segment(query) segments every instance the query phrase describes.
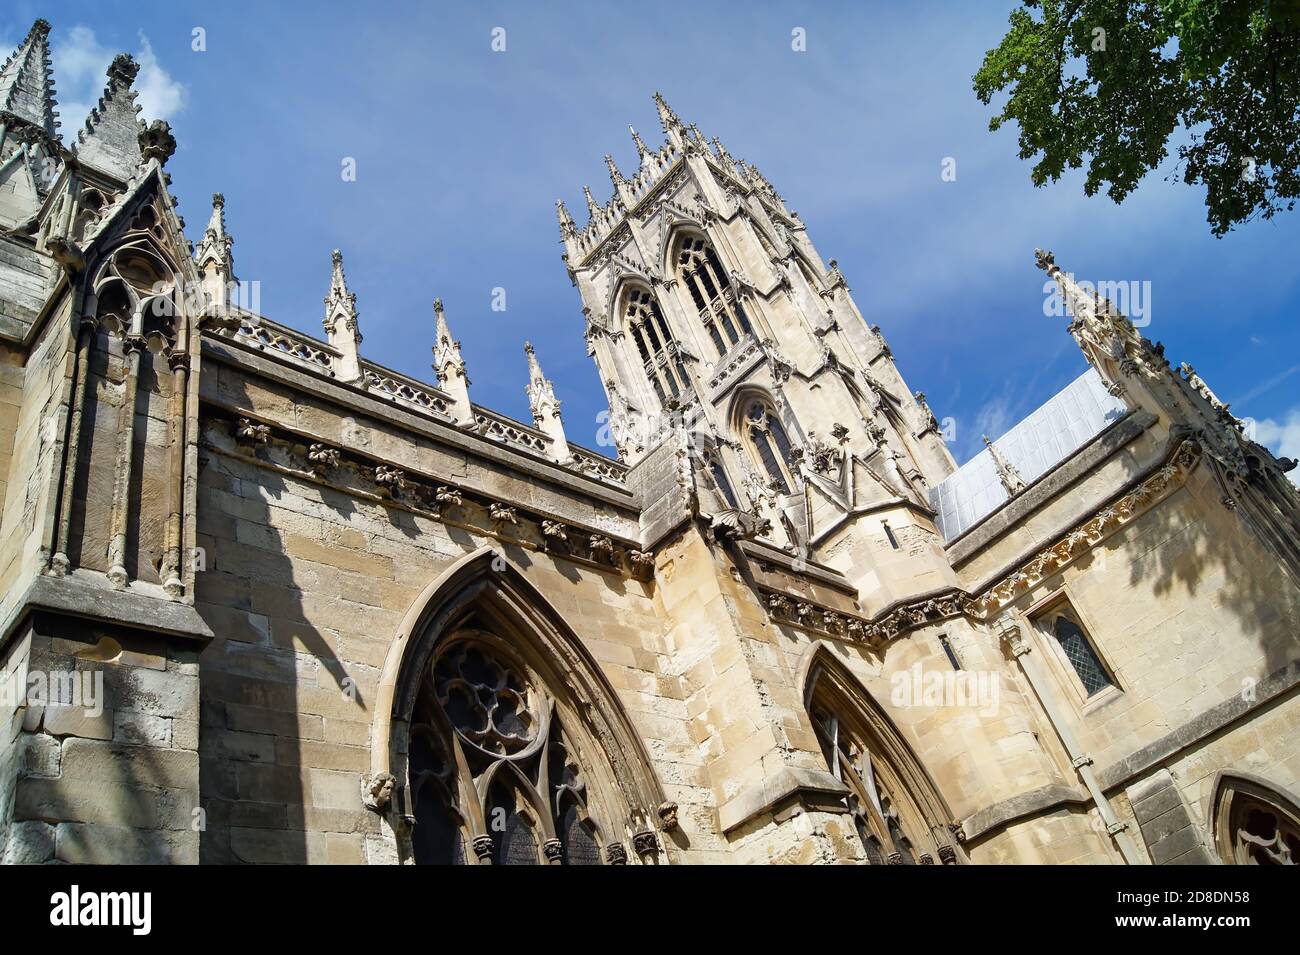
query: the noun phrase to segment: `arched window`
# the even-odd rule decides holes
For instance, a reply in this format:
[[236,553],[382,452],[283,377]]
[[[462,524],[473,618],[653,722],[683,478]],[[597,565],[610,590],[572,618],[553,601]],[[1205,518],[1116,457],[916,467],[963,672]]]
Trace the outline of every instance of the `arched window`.
[[585,864],[626,863],[635,851],[662,859],[652,821],[664,798],[640,741],[598,665],[550,605],[497,550],[484,548],[458,562],[427,588],[409,614],[381,677],[380,696],[392,702],[380,706],[375,732],[375,773],[390,773],[396,785],[394,800],[416,823],[397,831],[397,853],[420,864]]
[[624,312],[629,333],[635,343],[647,376],[661,404],[666,406],[672,401],[679,401],[689,385],[677,345],[651,292],[643,288],[632,288],[626,294]]
[[1074,671],[1085,699],[1089,698],[1114,685],[1114,681],[1080,619],[1068,602],[1062,602],[1049,611],[1035,618],[1035,625],[1043,632],[1050,635],[1059,648],[1060,654]]
[[749,322],[731,284],[712,247],[699,236],[685,235],[678,240],[675,260],[678,279],[690,294],[705,329],[709,335],[720,357],[744,335],[751,331]]
[[482,817],[487,839],[475,851],[494,864],[541,864],[558,860],[570,864],[600,864],[600,842],[605,837],[589,812],[584,774],[552,697],[523,663],[494,634],[463,628],[441,643],[417,699],[411,731],[410,773],[412,798],[417,824],[413,843],[417,864],[465,864],[473,819]]
[[706,446],[699,450],[700,459],[704,464],[713,485],[725,506],[734,509],[739,507],[738,500],[727,474],[718,447]]
[[1232,775],[1224,775],[1217,784],[1214,796],[1212,824],[1220,857],[1228,864],[1259,865],[1300,865],[1300,811],[1293,801],[1263,782]]
[[789,440],[782,424],[770,404],[762,398],[750,398],[744,404],[738,430],[744,435],[756,463],[767,476],[772,487],[784,493],[789,493],[795,484],[794,477],[795,471]]
[[851,675],[827,649],[819,648],[810,669],[805,697],[813,726],[831,773],[846,786],[848,807],[869,864],[934,864],[936,855],[945,864],[955,863],[958,856],[947,835],[947,809],[935,787],[895,728]]

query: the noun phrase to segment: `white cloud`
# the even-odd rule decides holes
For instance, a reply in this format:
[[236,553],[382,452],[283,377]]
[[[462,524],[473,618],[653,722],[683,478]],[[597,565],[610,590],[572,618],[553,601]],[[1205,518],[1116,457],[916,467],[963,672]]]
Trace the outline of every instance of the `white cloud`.
[[[117,52],[101,44],[92,29],[84,25],[76,25],[55,39],[51,51],[55,79],[59,94],[59,110],[65,140],[73,140],[105,88],[107,70]],[[139,48],[134,55],[140,69],[134,84],[143,120],[170,119],[184,108],[187,92],[185,85],[173,79],[159,63],[148,37],[142,31],[138,34]]]
[[1288,412],[1284,422],[1280,424],[1272,418],[1259,419],[1254,422],[1254,441],[1267,447],[1279,456],[1300,459],[1300,408],[1293,408]]
[[141,30],[139,34],[140,48],[136,56],[140,70],[134,85],[138,93],[137,101],[142,109],[142,116],[148,120],[172,118],[184,108],[187,92],[185,85],[175,80],[159,63],[147,36]]

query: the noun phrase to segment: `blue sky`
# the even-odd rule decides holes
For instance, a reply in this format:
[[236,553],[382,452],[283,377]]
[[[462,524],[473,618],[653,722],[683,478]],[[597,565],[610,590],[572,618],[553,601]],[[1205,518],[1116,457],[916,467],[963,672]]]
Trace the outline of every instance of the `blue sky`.
[[[656,5],[432,3],[195,4],[10,0],[0,18],[0,41],[15,46],[38,15],[50,19],[65,142],[85,118],[113,52],[128,50],[144,63],[138,82],[145,114],[169,119],[180,145],[168,168],[193,240],[202,233],[214,190],[225,194],[238,276],[260,282],[262,310],[269,318],[319,336],[332,247],[339,247],[360,308],[364,356],[429,381],[433,297],[440,296],[463,347],[476,402],[526,420],[524,339],[531,339],[562,400],[569,438],[592,446],[604,398],[582,339],[580,303],[563,270],[553,202],[562,197],[584,222],[583,183],[603,202],[611,192],[602,157],[609,151],[626,172],[636,167],[629,122],[653,145],[662,138],[650,94],[660,89],[679,115],[759,167],[803,218],[823,258],[837,258],[863,314],[883,327],[909,386],[925,391],[937,415],[955,418],[959,462],[1039,405],[1086,368],[1061,319],[1044,315],[1044,276],[1033,264],[1035,246],[1053,249],[1062,267],[1087,280],[1150,282],[1150,337],[1164,341],[1172,361],[1189,361],[1236,413],[1259,420],[1258,437],[1287,454],[1300,456],[1300,331],[1297,327],[1300,212],[1245,227],[1221,240],[1208,234],[1201,192],[1171,180],[1172,159],[1123,205],[1083,196],[1080,177],[1035,190],[1010,127],[993,135],[969,79],[1002,35],[1012,2],[824,4],[809,12],[784,4],[660,3]],[[491,51],[492,28],[505,28],[506,52]],[[795,27],[806,30],[806,53],[790,49]],[[357,181],[340,176],[344,156],[356,159]],[[493,288],[506,289],[506,311],[491,310]],[[206,52],[191,50],[195,27],[205,30]],[[955,182],[940,176],[945,157],[956,160]]]

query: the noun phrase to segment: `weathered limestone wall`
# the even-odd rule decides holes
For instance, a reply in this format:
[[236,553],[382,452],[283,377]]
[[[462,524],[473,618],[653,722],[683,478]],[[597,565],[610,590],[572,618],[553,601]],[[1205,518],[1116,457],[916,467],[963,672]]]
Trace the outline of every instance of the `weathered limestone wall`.
[[11,648],[7,670],[25,655],[29,690],[33,673],[43,680],[44,694],[33,693],[7,724],[10,735],[0,761],[13,768],[12,809],[3,816],[10,828],[3,852],[5,862],[134,863],[197,863],[200,831],[198,738],[199,686],[197,653],[186,643],[38,612],[23,637]]
[[[210,824],[203,841],[204,861],[381,861],[388,856],[378,817],[361,806],[361,778],[371,770],[371,727],[380,673],[402,619],[424,587],[455,561],[489,543],[499,547],[579,635],[620,697],[666,790],[682,804],[680,832],[660,835],[672,855],[701,850],[713,826],[691,804],[701,781],[693,767],[684,695],[669,663],[648,585],[615,570],[546,553],[519,528],[475,523],[466,514],[443,521],[347,485],[348,474],[318,479],[282,466],[279,450],[238,442],[223,411],[203,421],[197,534],[204,568],[196,577],[196,608],[217,635],[203,656],[202,790]],[[215,361],[205,366],[204,396],[215,408],[236,409],[304,435],[391,461],[399,467],[525,507],[636,539],[635,509],[569,490],[543,462],[530,475],[482,457],[494,450],[479,438],[461,438],[458,445],[402,426],[401,414],[369,417],[343,389],[298,390]]]
[[[89,359],[89,387],[84,407],[78,472],[70,515],[69,557],[73,566],[107,573],[111,564],[108,553],[112,532],[112,507],[120,438],[126,423],[125,405],[129,367],[121,337],[98,330]],[[134,407],[130,410],[135,419],[130,483],[128,529],[125,564],[130,579],[160,585],[159,565],[163,556],[169,452],[170,406],[173,384],[165,358],[145,348],[140,357]]]
[[0,332],[12,340],[20,340],[25,337],[46,301],[51,275],[55,268],[51,260],[39,254],[28,244],[5,237],[0,237],[0,300]]
[[[1296,692],[1300,595],[1229,508],[1207,467],[1201,465],[1185,482],[1064,569],[1028,589],[1012,606],[1069,731],[1074,734],[1139,847],[1154,863],[1200,861],[1214,837],[1207,831],[1209,791],[1219,772],[1243,771],[1264,777],[1283,791],[1295,791],[1300,759]],[[1048,827],[1078,816],[1090,803],[1066,761],[1061,776],[1076,794],[1034,795],[1027,785],[1022,791],[1029,804],[1071,803],[1039,819],[1021,820],[977,840],[976,859],[1029,861],[1031,849],[1047,861],[1060,861],[1060,837]],[[1117,686],[1087,698],[1055,640],[1032,627],[1033,614],[1064,595],[1080,617]],[[1183,802],[1175,808],[1166,794],[1150,803],[1154,776],[1168,772]],[[1051,727],[1022,675],[1014,676],[1022,692],[1039,711],[1038,724]],[[1094,811],[1087,813],[1095,833],[1105,833]],[[1042,738],[1056,738],[1049,727]]]
[[11,478],[12,456],[22,405],[24,372],[23,363],[23,351],[15,346],[0,343],[0,516],[2,516],[7,498],[7,488]]
[[11,389],[21,388],[20,407],[14,412],[12,403],[3,414],[13,423],[12,452],[8,463],[3,514],[0,518],[0,578],[6,582],[0,598],[0,620],[7,620],[31,579],[42,570],[43,544],[52,530],[54,503],[58,480],[56,456],[63,445],[62,427],[65,419],[66,386],[72,370],[66,316],[52,316],[32,345],[20,374],[6,370],[4,392],[11,400],[19,396]]
[[1115,849],[1096,810],[1081,804],[1057,808],[1017,821],[989,838],[980,840],[969,848],[971,859],[977,864],[1002,865],[1059,864],[1122,864],[1123,860]]
[[[1299,658],[1300,594],[1284,580],[1272,559],[1243,531],[1236,516],[1219,502],[1221,496],[1206,469],[1196,471],[1190,482],[1098,546],[1087,559],[1079,560],[1017,600],[1017,610],[1030,610],[1045,597],[1063,590],[1084,622],[1102,659],[1110,668],[1122,692],[1099,694],[1097,702],[1084,703],[1073,688],[1072,677],[1056,645],[1026,627],[1057,681],[1060,698],[1082,745],[1103,768],[1185,726],[1220,704],[1240,699],[1267,677]],[[1300,738],[1270,740],[1271,756],[1279,762],[1300,756]]]
[[[0,656],[0,864],[27,861],[27,853],[16,848],[16,840],[21,840],[24,836],[14,834],[13,821],[14,798],[25,759],[26,735],[22,732],[25,713],[16,688],[25,685],[28,658],[30,651],[30,628],[26,627],[14,635]],[[38,841],[43,841],[44,833],[39,831],[36,835]],[[44,858],[43,849],[39,855]]]

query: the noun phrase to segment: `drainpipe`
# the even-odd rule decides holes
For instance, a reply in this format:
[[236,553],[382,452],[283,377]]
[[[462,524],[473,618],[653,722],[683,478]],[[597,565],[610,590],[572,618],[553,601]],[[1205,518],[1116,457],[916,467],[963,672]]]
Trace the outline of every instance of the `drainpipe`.
[[1141,858],[1127,831],[1128,823],[1119,820],[1097,781],[1092,758],[1084,752],[1065,719],[1031,651],[1032,645],[1025,640],[1018,625],[1008,613],[997,622],[999,636],[1005,641],[1044,708],[1050,722],[1079,776],[1090,793],[1093,802],[1127,864],[1141,864]]

